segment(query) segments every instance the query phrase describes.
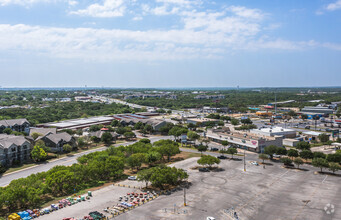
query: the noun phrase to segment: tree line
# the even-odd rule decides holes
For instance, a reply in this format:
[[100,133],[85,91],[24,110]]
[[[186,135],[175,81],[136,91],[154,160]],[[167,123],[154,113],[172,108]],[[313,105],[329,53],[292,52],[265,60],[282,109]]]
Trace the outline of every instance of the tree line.
[[[147,166],[152,167],[163,164],[170,161],[171,156],[180,153],[178,144],[170,140],[161,140],[151,144],[149,139],[143,139],[136,143],[128,146],[122,146],[116,147],[112,146],[105,150],[91,153],[78,158],[78,163],[71,166],[56,166],[48,171],[30,175],[29,177],[13,180],[7,187],[0,187],[0,210],[2,214],[8,212],[31,208],[35,208],[57,197],[69,195],[74,192],[103,184],[104,182],[120,180],[126,176],[123,173],[124,169],[140,170],[143,163]],[[164,184],[168,184],[172,185],[178,183],[174,179],[166,177],[163,179],[157,175],[155,178],[160,178],[161,183],[155,180],[151,181],[158,187]],[[167,176],[174,172],[164,168],[155,168],[160,174]],[[179,171],[178,181],[187,178],[186,174]]]

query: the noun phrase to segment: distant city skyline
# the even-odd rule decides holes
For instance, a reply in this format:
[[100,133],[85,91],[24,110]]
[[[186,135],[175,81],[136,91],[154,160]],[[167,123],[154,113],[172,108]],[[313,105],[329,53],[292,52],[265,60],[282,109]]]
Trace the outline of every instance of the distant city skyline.
[[99,0],[95,1],[63,0],[0,0],[0,64],[1,88],[12,87],[95,87],[128,88],[161,88],[238,87],[242,88],[277,87],[318,87],[341,86],[341,0],[301,0],[276,1],[219,0],[213,1],[191,0]]

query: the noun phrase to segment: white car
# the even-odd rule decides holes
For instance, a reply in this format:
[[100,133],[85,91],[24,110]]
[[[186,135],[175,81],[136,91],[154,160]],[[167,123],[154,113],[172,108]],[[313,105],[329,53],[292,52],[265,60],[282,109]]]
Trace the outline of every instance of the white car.
[[130,176],[129,175],[128,180],[137,180],[136,176]]
[[254,161],[255,162],[251,162],[251,164],[258,166],[259,164],[258,163]]
[[215,220],[215,218],[213,217],[207,217],[206,220]]

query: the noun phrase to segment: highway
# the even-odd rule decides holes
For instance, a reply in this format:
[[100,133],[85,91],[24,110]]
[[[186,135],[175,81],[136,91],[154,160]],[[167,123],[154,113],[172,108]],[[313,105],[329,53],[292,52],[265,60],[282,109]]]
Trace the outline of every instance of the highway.
[[[75,163],[77,163],[77,158],[90,153],[107,149],[107,147],[103,147],[91,150],[90,150],[77,154],[71,156],[67,156],[60,159],[56,159],[51,161],[21,170],[16,171],[8,174],[3,175],[0,179],[0,187],[3,187],[7,185],[13,180],[26,177],[32,174],[38,173],[39,172],[43,172],[47,171],[52,168],[59,165],[69,166]],[[153,142],[163,139],[171,139],[171,136],[155,136],[148,138]],[[114,145],[115,147],[123,145],[124,146],[129,145],[134,143],[136,142],[126,142],[124,143]]]

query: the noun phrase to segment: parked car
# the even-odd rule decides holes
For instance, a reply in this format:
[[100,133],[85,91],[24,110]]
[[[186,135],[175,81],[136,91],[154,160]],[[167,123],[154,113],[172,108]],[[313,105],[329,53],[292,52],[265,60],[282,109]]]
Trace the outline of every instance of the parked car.
[[209,169],[207,168],[199,168],[199,172],[209,172]]
[[304,129],[310,129],[310,126],[308,125],[304,127],[306,128]]
[[128,180],[137,180],[136,176],[130,176],[129,175]]
[[213,217],[207,217],[206,220],[215,220],[215,218]]
[[219,149],[217,148],[211,148],[211,151],[219,151]]
[[259,165],[258,162],[254,161],[250,163],[257,166]]

